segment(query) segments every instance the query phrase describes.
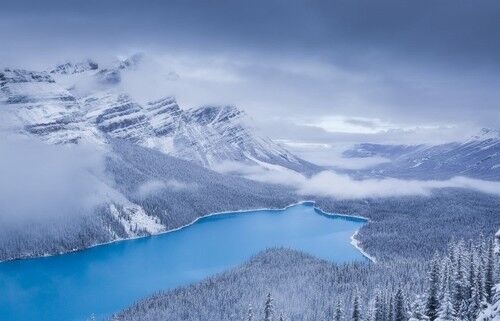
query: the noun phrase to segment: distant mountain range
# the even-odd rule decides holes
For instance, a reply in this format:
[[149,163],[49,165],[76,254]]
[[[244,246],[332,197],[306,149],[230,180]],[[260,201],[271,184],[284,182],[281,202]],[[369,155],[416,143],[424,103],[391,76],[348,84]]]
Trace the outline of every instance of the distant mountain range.
[[[92,60],[74,63],[70,62],[53,67],[41,72],[7,68],[0,72],[0,102],[3,116],[8,115],[15,120],[19,132],[34,135],[51,144],[77,143],[83,141],[104,145],[111,139],[123,139],[140,146],[153,149],[165,154],[177,157],[211,169],[216,169],[227,161],[271,168],[276,165],[308,175],[324,169],[298,157],[270,139],[259,134],[245,112],[234,106],[205,106],[188,109],[181,108],[174,97],[167,93],[163,98],[141,103],[135,100],[119,86],[125,73],[137,69],[145,58],[141,55],[135,55],[105,67]],[[368,157],[377,156],[386,158],[391,161],[365,170],[342,170],[350,174],[361,177],[377,177],[390,176],[403,178],[438,179],[459,175],[488,179],[500,179],[500,140],[498,131],[485,129],[467,141],[435,145],[402,145],[360,144],[344,152],[344,157]],[[82,95],[77,87],[82,78],[95,84]],[[174,81],[180,76],[172,71],[167,77]]]
[[492,180],[500,180],[500,131],[491,129],[482,129],[478,134],[463,142],[458,142],[436,145],[416,145],[412,146],[402,145],[360,144],[351,149],[344,152],[344,157],[368,157],[379,156],[389,159],[390,161],[365,170],[350,172],[358,176],[393,177],[419,179],[444,179],[459,175]]

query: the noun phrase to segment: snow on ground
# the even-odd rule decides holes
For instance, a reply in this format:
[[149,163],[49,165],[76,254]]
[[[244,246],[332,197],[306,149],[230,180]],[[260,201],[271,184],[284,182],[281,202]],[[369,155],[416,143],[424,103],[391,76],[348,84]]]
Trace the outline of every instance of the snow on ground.
[[488,305],[479,315],[476,320],[479,321],[500,321],[500,283],[495,285],[495,295],[493,301],[493,303]]
[[123,206],[121,211],[117,208],[115,204],[110,204],[110,211],[113,216],[121,223],[125,230],[128,235],[132,237],[142,235],[146,233],[149,234],[156,234],[165,230],[165,228],[157,217],[149,216],[143,209],[143,208],[135,204],[131,204]]

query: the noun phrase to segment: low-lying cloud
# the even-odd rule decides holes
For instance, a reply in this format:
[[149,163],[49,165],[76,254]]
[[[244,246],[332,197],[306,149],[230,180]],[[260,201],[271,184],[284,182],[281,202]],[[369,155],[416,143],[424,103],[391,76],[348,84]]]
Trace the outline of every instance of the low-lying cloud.
[[104,175],[104,162],[103,154],[90,147],[82,145],[48,145],[30,137],[3,137],[0,141],[0,199],[0,220],[1,224],[31,222],[53,218],[84,214],[102,202],[104,196],[103,189],[104,185],[101,179]]
[[185,182],[173,179],[164,181],[162,180],[151,180],[141,184],[137,190],[137,195],[143,199],[148,197],[159,193],[166,190],[175,191],[192,190],[197,188],[197,184]]
[[500,182],[475,179],[459,176],[446,180],[407,180],[392,178],[356,180],[347,175],[337,173],[333,171],[323,171],[310,177],[305,176],[297,172],[278,166],[271,165],[267,168],[255,165],[249,165],[238,163],[223,163],[216,168],[220,172],[231,174],[239,174],[249,179],[267,183],[289,186],[295,189],[299,194],[329,197],[334,197],[338,199],[353,199],[373,197],[384,197],[418,195],[430,195],[434,189],[445,188],[465,188],[496,195],[500,195]]
[[412,195],[429,195],[433,189],[442,188],[464,188],[476,190],[481,192],[500,195],[500,182],[487,181],[458,176],[447,180],[406,180],[391,178],[359,180],[354,180],[347,175],[343,175],[328,171],[324,171],[305,180],[298,190],[299,193],[308,195],[331,196],[344,199],[354,198],[377,197],[403,196]]
[[360,169],[364,169],[376,166],[390,161],[391,160],[380,156],[364,157],[351,157],[347,158],[343,156],[343,152],[349,149],[353,148],[353,144],[341,144],[337,143],[334,145],[326,143],[318,143],[300,142],[288,140],[280,140],[279,142],[283,144],[290,151],[302,158],[313,163],[321,166],[355,170]]

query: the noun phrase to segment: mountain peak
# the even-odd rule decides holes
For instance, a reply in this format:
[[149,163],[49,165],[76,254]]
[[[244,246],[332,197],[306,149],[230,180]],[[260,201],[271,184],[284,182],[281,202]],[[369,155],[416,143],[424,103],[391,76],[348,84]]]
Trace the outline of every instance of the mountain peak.
[[54,83],[55,81],[48,73],[44,72],[40,72],[30,71],[22,69],[14,69],[6,68],[0,72],[0,85],[4,85],[6,83],[15,83],[38,82],[43,82]]
[[189,113],[193,121],[194,121],[200,124],[207,124],[211,123],[228,121],[228,120],[244,116],[245,114],[243,111],[232,105],[225,105],[221,106],[204,106],[196,108],[189,110]]
[[108,68],[101,69],[96,75],[97,78],[100,83],[110,85],[114,85],[120,83],[122,79],[122,71],[124,71],[132,69],[137,68],[140,63],[144,60],[144,54],[139,53],[131,56],[125,59],[120,60]]
[[141,53],[136,53],[131,56],[123,60],[121,60],[118,66],[118,69],[125,69],[134,68],[136,67],[144,60],[145,54]]
[[98,63],[90,59],[86,59],[86,60],[79,62],[67,62],[63,64],[57,65],[54,69],[50,70],[51,75],[52,74],[74,74],[81,73],[86,71],[97,70],[99,67]]
[[492,139],[496,139],[500,138],[500,131],[498,130],[487,128],[482,128],[479,133],[471,137],[471,140],[481,140]]

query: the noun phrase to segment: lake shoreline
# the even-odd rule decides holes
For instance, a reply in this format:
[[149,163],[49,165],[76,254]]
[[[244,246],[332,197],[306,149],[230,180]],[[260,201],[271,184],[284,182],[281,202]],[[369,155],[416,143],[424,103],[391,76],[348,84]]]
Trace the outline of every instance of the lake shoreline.
[[[47,254],[35,256],[27,256],[8,259],[4,260],[0,260],[0,264],[10,262],[23,260],[25,261],[46,258],[79,252],[98,247],[125,241],[141,239],[151,237],[159,236],[178,231],[188,227],[196,223],[201,219],[215,216],[231,214],[242,214],[263,211],[271,211],[275,212],[284,211],[294,206],[301,205],[311,205],[318,214],[328,216],[333,216],[358,219],[365,222],[369,223],[370,219],[366,217],[358,215],[339,214],[326,212],[315,206],[316,201],[310,200],[303,200],[288,205],[281,208],[262,208],[242,210],[232,210],[210,213],[206,215],[200,216],[185,225],[153,234],[141,236],[136,236],[128,238],[120,238],[107,242],[99,243],[86,247],[72,249],[67,251],[50,254]],[[358,229],[351,237],[351,245],[355,247],[360,253],[373,263],[377,263],[376,259],[364,251],[361,246],[361,242],[354,238],[358,235],[359,231]]]
[[[35,307],[43,309],[43,319],[78,321],[90,313],[95,313],[99,319],[119,310],[141,298],[158,291],[174,289],[199,282],[210,276],[227,271],[246,262],[250,258],[268,249],[279,247],[292,249],[338,266],[353,262],[370,265],[370,259],[351,243],[351,236],[368,222],[365,218],[322,212],[311,200],[292,203],[280,209],[226,211],[208,214],[182,226],[150,238],[137,238],[132,242],[110,242],[109,246],[97,245],[87,251],[75,251],[69,255],[48,256],[44,258],[18,261],[0,265],[0,287],[12,288],[8,298],[0,299],[0,314],[5,314],[9,320],[26,321],[38,314]],[[71,306],[66,305],[65,299],[67,295],[75,297],[88,296],[88,300]],[[17,304],[11,305],[13,299]]]

